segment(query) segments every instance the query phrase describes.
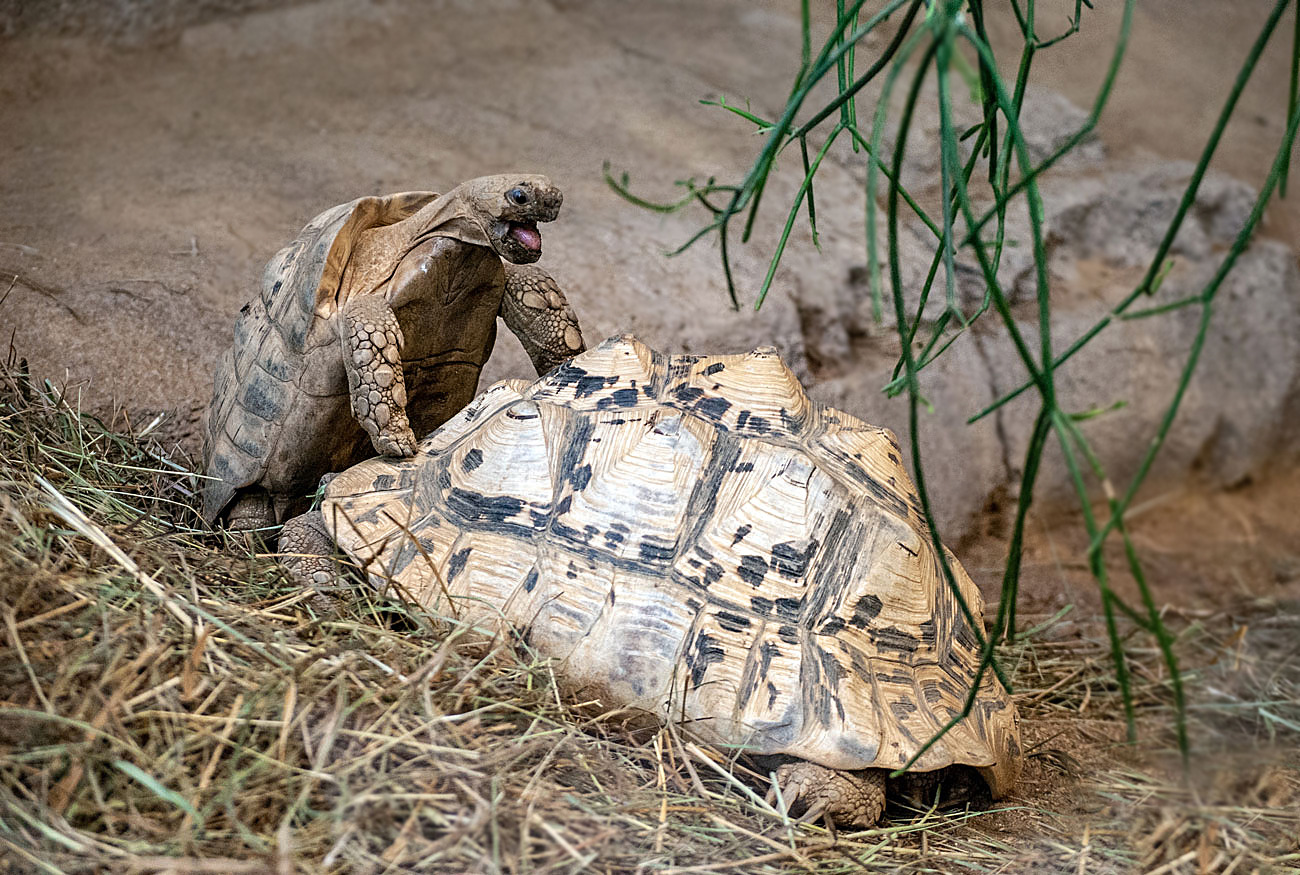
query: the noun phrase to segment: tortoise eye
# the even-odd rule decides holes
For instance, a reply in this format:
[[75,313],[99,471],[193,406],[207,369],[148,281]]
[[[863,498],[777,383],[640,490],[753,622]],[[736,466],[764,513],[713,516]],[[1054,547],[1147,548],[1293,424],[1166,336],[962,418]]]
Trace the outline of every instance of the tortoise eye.
[[507,194],[507,197],[510,202],[518,206],[526,205],[530,200],[530,196],[524,189],[516,187],[511,189]]

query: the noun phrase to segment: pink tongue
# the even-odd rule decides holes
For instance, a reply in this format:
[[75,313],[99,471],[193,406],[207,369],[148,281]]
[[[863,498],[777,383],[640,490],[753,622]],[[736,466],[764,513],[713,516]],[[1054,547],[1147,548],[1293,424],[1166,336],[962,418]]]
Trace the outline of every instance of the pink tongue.
[[536,228],[529,227],[521,225],[514,225],[511,230],[511,235],[525,247],[531,250],[539,250],[541,247],[541,239],[540,234]]

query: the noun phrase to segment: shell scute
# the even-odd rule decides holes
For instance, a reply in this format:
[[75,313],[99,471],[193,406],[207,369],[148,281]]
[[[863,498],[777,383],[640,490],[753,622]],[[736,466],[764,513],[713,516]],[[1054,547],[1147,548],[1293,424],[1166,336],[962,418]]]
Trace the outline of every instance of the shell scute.
[[[491,636],[506,631],[510,626],[504,607],[512,595],[520,588],[534,566],[534,556],[509,548],[515,543],[509,535],[491,532],[466,533],[446,547],[436,542],[429,542],[442,555],[439,570],[449,593],[453,593],[450,602],[454,616],[471,618],[477,628]],[[445,599],[445,594],[439,591],[438,596]]]
[[266,456],[273,433],[274,423],[253,415],[238,418],[233,424],[233,428],[227,431],[224,435],[234,448],[251,458],[261,458]]
[[642,400],[655,397],[666,366],[663,357],[628,335],[610,339],[580,356],[564,363],[534,384],[527,395],[534,400],[564,404],[576,411],[635,406],[639,394]]
[[727,429],[748,436],[798,436],[815,428],[817,424],[816,406],[808,397],[794,375],[770,347],[744,355],[703,357],[676,357],[667,374],[667,385],[661,396],[665,403],[692,412]]
[[502,381],[495,383],[439,428],[427,435],[418,445],[417,455],[427,458],[437,456],[460,441],[475,428],[480,421],[489,418],[498,411],[523,398],[516,381]]
[[694,613],[684,606],[674,588],[655,585],[654,579],[638,573],[619,570],[611,578],[608,591],[598,613],[559,667],[562,675],[577,685],[589,687],[610,698],[610,702],[655,711],[664,691],[671,685],[676,667],[675,656],[680,641],[694,620]]
[[238,405],[251,415],[267,422],[279,421],[287,412],[289,400],[287,386],[259,369],[252,372],[245,381],[237,399]]
[[[793,645],[780,638],[781,623],[760,620],[741,638],[726,631],[715,613],[707,628],[727,642],[728,660],[716,669],[723,685],[713,686],[713,672],[699,690],[686,692],[687,707],[706,708],[725,708],[726,718],[709,727],[717,738],[737,740],[759,753],[778,752],[797,742],[805,717],[800,689],[803,651],[797,640]],[[720,694],[726,689],[735,697],[729,703]]]
[[859,429],[836,429],[816,436],[809,442],[820,467],[851,491],[862,495],[890,514],[907,521],[908,525],[920,531],[928,531],[922,510],[910,484],[910,480],[900,460],[896,439],[889,430],[866,427]]
[[534,648],[561,661],[567,659],[599,617],[613,588],[616,570],[608,565],[592,561],[590,557],[564,550],[551,548],[538,551],[535,558],[540,580],[530,593],[519,587],[508,602],[506,615],[528,634],[524,637]]
[[498,409],[501,414],[485,421],[484,426],[467,434],[438,461],[440,472],[436,479],[441,491],[439,498],[426,503],[445,508],[447,516],[464,527],[530,535],[544,530],[551,514],[552,491],[550,482],[546,438],[536,403],[522,399],[504,404]]
[[693,488],[701,479],[713,432],[669,418],[639,418],[631,422],[608,410],[578,421],[584,426],[573,430],[569,445],[552,477],[562,485],[551,532],[558,539],[587,548],[599,545],[612,560],[630,562],[648,569],[665,570],[678,550]]

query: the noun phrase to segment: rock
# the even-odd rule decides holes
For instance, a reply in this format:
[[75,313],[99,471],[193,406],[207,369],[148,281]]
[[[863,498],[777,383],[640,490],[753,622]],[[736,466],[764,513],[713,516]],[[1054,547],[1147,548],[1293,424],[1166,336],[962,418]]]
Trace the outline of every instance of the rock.
[[[1219,486],[1233,486],[1263,472],[1275,457],[1300,454],[1293,436],[1300,420],[1300,283],[1294,253],[1279,242],[1257,241],[1244,252],[1218,294],[1198,366],[1148,482],[1152,487],[1197,475]],[[922,456],[943,535],[959,538],[970,532],[979,516],[998,496],[1015,497],[1039,401],[1033,389],[972,427],[965,420],[1028,378],[1002,319],[991,311],[922,374],[922,393],[935,407],[922,415]],[[1050,266],[1054,352],[1058,355],[1108,313],[1140,282],[1179,203],[1192,166],[1174,162],[1077,178],[1058,176],[1045,185],[1044,239]],[[1104,411],[1079,423],[1117,491],[1124,491],[1137,471],[1171,401],[1200,325],[1200,307],[1189,306],[1140,320],[1115,320],[1055,374],[1058,402],[1069,414]],[[865,268],[858,267],[839,285],[800,296],[799,310],[810,358],[824,378],[812,395],[896,430],[907,447],[906,398],[887,400],[879,390],[890,380],[897,343],[888,299],[883,324],[872,323],[867,312]],[[1174,260],[1155,297],[1133,303],[1132,312],[1198,295],[1214,274],[1250,212],[1256,195],[1243,182],[1208,174],[1169,255]],[[1023,339],[1038,357],[1037,289],[1027,215],[1023,203],[1008,213],[1007,239],[999,274]],[[1042,505],[1076,504],[1075,490],[1056,438],[1049,440],[1035,498]],[[957,302],[969,316],[983,297],[984,282],[968,250],[959,259]],[[909,226],[903,260],[913,275],[934,249],[919,221]],[[941,280],[937,281],[919,339],[924,343],[945,306]],[[915,291],[907,297],[911,312],[920,304]]]
[[[1258,240],[1242,254],[1216,297],[1202,354],[1151,476],[1151,482],[1180,480],[1195,470],[1212,483],[1231,487],[1259,472],[1287,443],[1286,413],[1300,382],[1300,283],[1293,253],[1280,243]],[[1053,296],[1054,349],[1058,355],[1119,303],[1141,280],[1181,196],[1189,166],[1163,165],[1134,172],[1120,171],[1054,194],[1048,219]],[[1200,325],[1201,307],[1193,305],[1139,320],[1114,320],[1057,373],[1058,399],[1067,412],[1101,411],[1121,402],[1124,408],[1086,420],[1080,426],[1118,489],[1123,490],[1134,475],[1171,402]],[[1255,198],[1242,182],[1210,175],[1171,251],[1174,262],[1155,297],[1134,302],[1129,313],[1198,295],[1212,279]],[[999,395],[1023,381],[1025,372],[1002,328],[981,339]],[[1038,401],[1028,392],[999,413],[1011,460],[1022,460]],[[1055,446],[1042,478],[1040,497],[1048,501],[1069,498],[1074,491]],[[1026,318],[1019,325],[1032,350],[1038,348],[1037,322]]]
[[[1050,238],[1055,245],[1065,245],[1075,258],[1096,256],[1123,267],[1146,267],[1170,224],[1194,168],[1188,162],[1169,162],[1141,168],[1107,173],[1099,177],[1072,180],[1051,189]],[[1249,216],[1256,194],[1246,183],[1212,172],[1204,178],[1194,202],[1170,251],[1171,256],[1200,261],[1229,246]]]

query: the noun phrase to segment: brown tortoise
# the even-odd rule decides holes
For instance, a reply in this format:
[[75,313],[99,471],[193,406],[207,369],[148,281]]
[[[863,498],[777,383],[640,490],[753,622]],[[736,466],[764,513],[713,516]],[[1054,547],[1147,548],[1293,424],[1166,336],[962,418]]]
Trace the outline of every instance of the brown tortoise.
[[417,438],[445,422],[474,397],[481,368],[492,351],[498,315],[519,338],[540,375],[584,348],[576,317],[548,273],[527,265],[541,257],[541,238],[536,224],[556,219],[563,194],[544,175],[506,174],[469,180],[443,195],[415,192],[362,198],[320,213],[265,268],[261,294],[243,307],[236,323],[234,343],[218,364],[205,429],[203,516],[210,524],[222,517],[231,528],[254,529],[273,524],[300,510],[324,473],[341,470],[371,454],[410,456]]
[[[811,400],[771,348],[733,356],[665,356],[627,337],[611,339],[538,380],[499,382],[423,442],[412,459],[373,458],[331,479],[320,511],[288,521],[279,542],[291,571],[308,586],[332,580],[331,542],[336,542],[381,585],[388,581],[427,606],[494,634],[508,626],[556,664],[556,673],[578,696],[680,722],[697,736],[764,756],[793,811],[861,827],[874,824],[883,810],[887,774],[917,756],[915,772],[945,771],[957,785],[975,772],[995,798],[1010,792],[1023,763],[1015,706],[989,671],[982,677],[972,711],[922,754],[922,746],[959,713],[979,673],[979,643],[946,581],[893,434]],[[945,555],[976,625],[982,623],[982,597],[953,555]]]

